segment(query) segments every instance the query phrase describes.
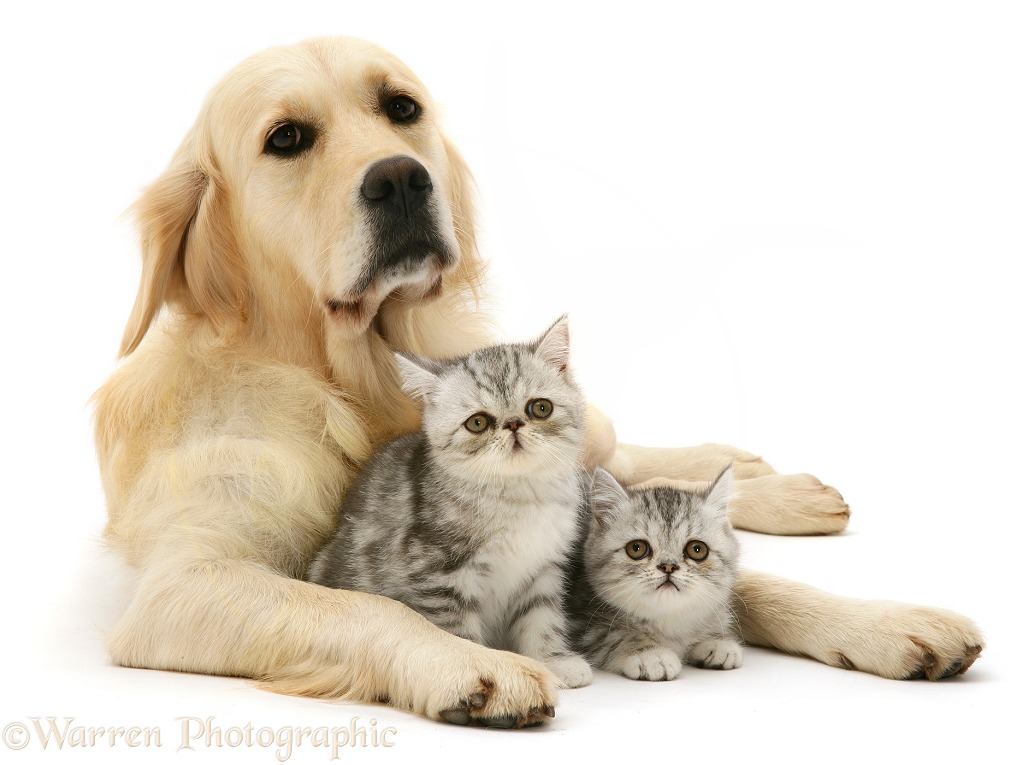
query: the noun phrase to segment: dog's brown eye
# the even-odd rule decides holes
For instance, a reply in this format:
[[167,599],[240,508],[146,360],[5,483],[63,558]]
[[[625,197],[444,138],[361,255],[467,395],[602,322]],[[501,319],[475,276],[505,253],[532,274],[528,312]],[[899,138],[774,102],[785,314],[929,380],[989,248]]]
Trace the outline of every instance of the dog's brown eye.
[[265,145],[265,150],[270,153],[282,155],[294,154],[302,151],[310,146],[312,131],[292,123],[288,123],[280,126],[273,131],[268,138]]
[[709,554],[709,548],[704,542],[697,540],[691,540],[686,544],[684,552],[687,557],[697,562],[701,562],[707,558]]
[[536,419],[546,419],[553,413],[553,405],[548,399],[536,399],[529,402],[525,412],[530,416]]
[[395,123],[409,123],[415,121],[420,114],[421,110],[419,105],[410,97],[402,95],[398,95],[390,98],[385,102],[384,108],[389,119]]
[[651,551],[649,544],[644,540],[633,540],[626,545],[625,550],[627,555],[634,560],[640,560],[648,556]]

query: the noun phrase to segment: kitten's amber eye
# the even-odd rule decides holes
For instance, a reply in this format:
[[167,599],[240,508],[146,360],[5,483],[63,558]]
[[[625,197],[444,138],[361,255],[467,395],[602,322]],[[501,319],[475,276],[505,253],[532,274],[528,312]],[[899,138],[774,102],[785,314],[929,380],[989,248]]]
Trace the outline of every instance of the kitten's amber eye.
[[464,426],[468,431],[476,434],[481,433],[488,429],[491,423],[491,418],[487,415],[483,413],[476,413],[465,421]]
[[553,413],[553,404],[549,400],[540,398],[530,401],[526,408],[526,413],[530,416],[536,419],[546,419]]
[[687,557],[695,561],[700,562],[706,559],[709,554],[709,548],[704,542],[697,540],[691,540],[686,544],[684,552]]
[[625,550],[628,556],[634,560],[640,560],[650,555],[650,545],[644,540],[633,540],[626,545]]

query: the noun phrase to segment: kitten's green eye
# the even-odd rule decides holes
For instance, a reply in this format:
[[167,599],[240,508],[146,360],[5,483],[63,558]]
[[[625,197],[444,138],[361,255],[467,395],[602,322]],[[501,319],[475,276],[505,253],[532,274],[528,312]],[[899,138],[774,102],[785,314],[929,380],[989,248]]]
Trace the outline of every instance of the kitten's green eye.
[[472,433],[477,434],[481,433],[488,429],[491,423],[491,418],[487,415],[483,413],[476,413],[466,420],[464,424],[465,428]]
[[684,552],[687,557],[694,561],[701,562],[707,558],[709,554],[709,548],[704,542],[697,540],[691,540],[686,544]]
[[644,540],[633,540],[626,545],[625,550],[628,556],[634,560],[640,560],[650,555],[651,551],[649,544]]
[[526,408],[526,413],[530,416],[536,419],[546,419],[553,413],[553,403],[546,399],[541,398],[530,401]]

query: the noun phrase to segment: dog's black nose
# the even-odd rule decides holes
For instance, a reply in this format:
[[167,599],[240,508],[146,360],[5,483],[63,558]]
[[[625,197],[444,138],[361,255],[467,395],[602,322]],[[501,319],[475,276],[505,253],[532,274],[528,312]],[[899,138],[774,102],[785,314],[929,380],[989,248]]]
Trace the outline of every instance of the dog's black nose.
[[415,159],[405,156],[395,156],[378,162],[370,167],[364,179],[361,189],[363,197],[372,205],[402,218],[409,218],[423,206],[429,197],[432,189],[431,177],[425,167]]

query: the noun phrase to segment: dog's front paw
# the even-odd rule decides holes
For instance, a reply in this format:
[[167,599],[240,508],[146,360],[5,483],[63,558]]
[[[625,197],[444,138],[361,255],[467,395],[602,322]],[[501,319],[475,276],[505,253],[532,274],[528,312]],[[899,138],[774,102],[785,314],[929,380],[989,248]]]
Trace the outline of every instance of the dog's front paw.
[[673,680],[681,674],[682,666],[681,658],[672,651],[663,647],[648,649],[625,656],[614,666],[608,667],[631,679],[655,681]]
[[959,614],[942,609],[884,601],[867,602],[868,619],[862,632],[853,634],[853,639],[840,646],[829,662],[841,667],[869,672],[891,679],[921,679],[936,680],[965,673],[978,658],[983,649],[984,641],[982,634],[971,620]]
[[592,670],[588,663],[582,657],[575,654],[567,654],[546,660],[546,665],[559,679],[562,688],[578,688],[589,684],[592,680]]
[[418,710],[433,718],[460,725],[475,724],[499,728],[518,728],[539,725],[555,715],[557,678],[543,665],[529,658],[512,653],[469,645],[469,650],[458,651],[443,660],[446,666],[440,667],[429,680],[434,685]]
[[721,639],[710,639],[702,642],[692,647],[688,656],[690,664],[701,668],[730,670],[742,665],[742,648],[736,641]]

